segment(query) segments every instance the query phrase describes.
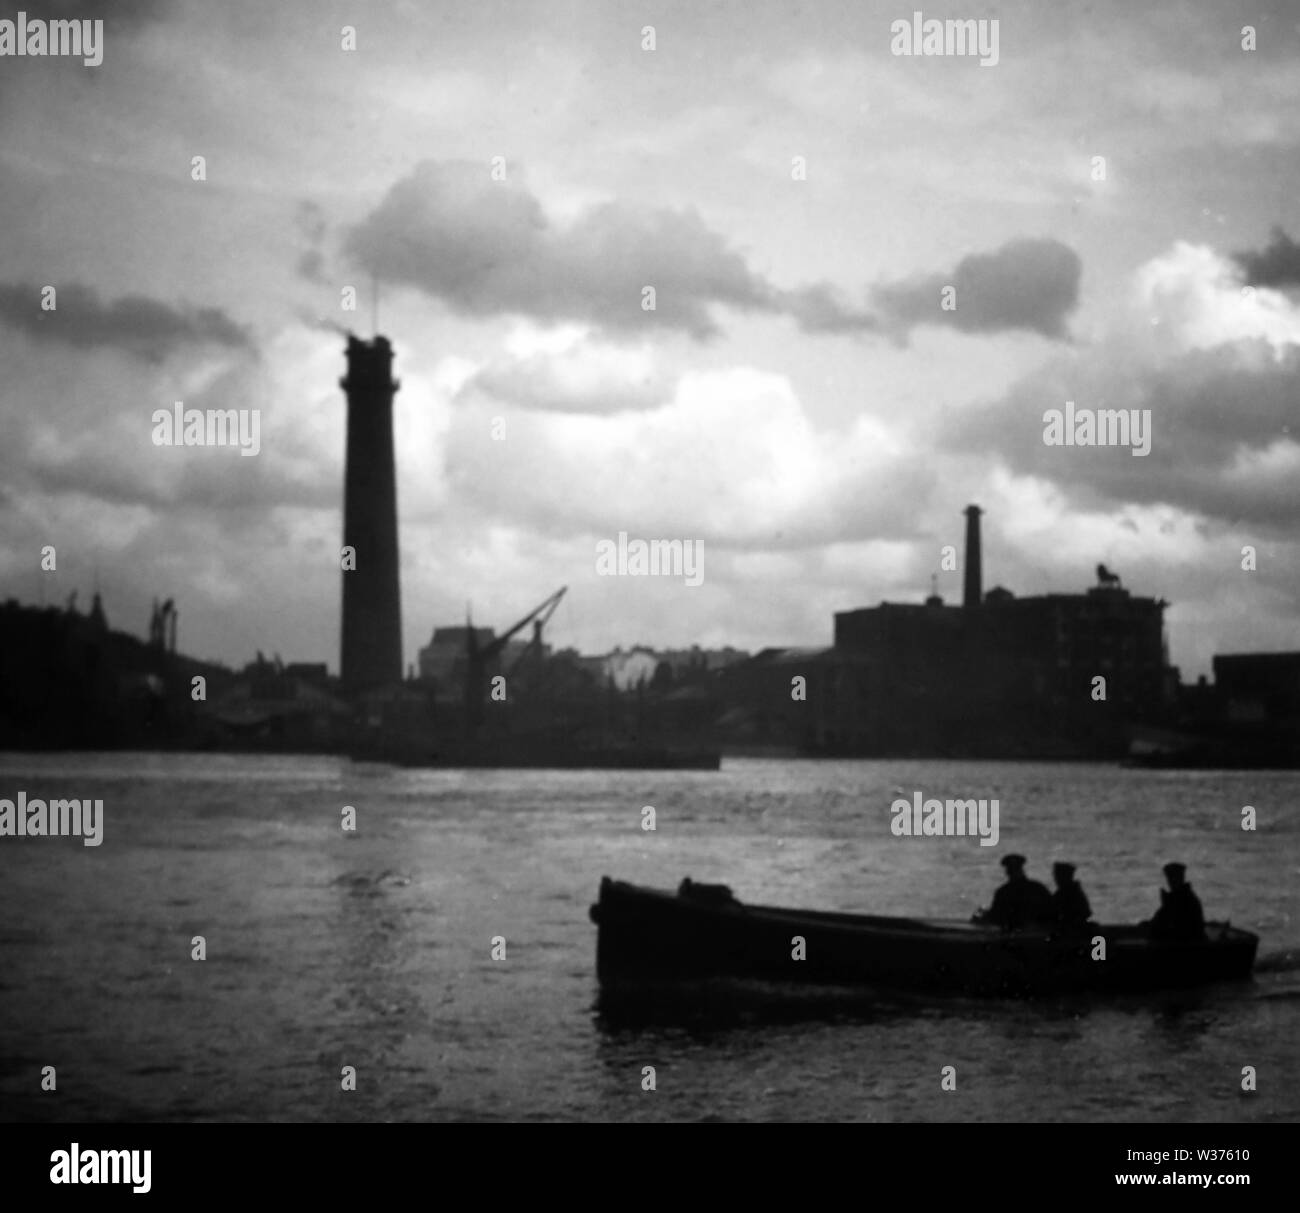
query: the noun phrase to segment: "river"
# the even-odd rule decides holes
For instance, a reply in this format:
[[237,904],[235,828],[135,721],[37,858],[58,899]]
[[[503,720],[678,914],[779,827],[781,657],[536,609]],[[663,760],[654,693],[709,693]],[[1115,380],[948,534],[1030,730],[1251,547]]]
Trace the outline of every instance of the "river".
[[[1300,884],[1300,773],[1136,771],[1092,764],[726,759],[721,772],[413,771],[315,757],[117,754],[0,754],[0,796],[102,798],[103,844],[71,838],[0,838],[0,1114],[11,1120],[413,1120],[1294,1121],[1300,1118],[1300,936],[1296,892]],[[595,1012],[594,927],[587,915],[602,875],[672,888],[685,876],[730,884],[741,900],[895,914],[964,917],[989,900],[1009,850],[1029,856],[1029,874],[1048,883],[1053,859],[1073,861],[1097,916],[1107,921],[1146,918],[1157,904],[1163,862],[1180,859],[1207,912],[1262,936],[1255,980],[1202,991],[1109,1001],[885,1003],[850,1013],[662,1026],[612,1024]],[[890,832],[892,800],[927,796],[999,799],[1000,845],[983,848],[975,838],[898,838]],[[1256,807],[1258,829],[1241,829],[1242,806]],[[1255,1067],[1257,1090],[1242,1091],[1242,1067]],[[356,831],[341,829],[344,805],[356,809]],[[956,1090],[941,1089],[942,1067],[955,1067]],[[56,1090],[40,1090],[45,1066],[54,1066]],[[202,935],[207,959],[192,960],[192,937]],[[355,1090],[342,1090],[343,1067],[356,1068]],[[642,830],[645,805],[655,807],[655,831]],[[644,1067],[655,1067],[654,1091],[643,1089]],[[505,938],[505,959],[491,958],[496,936]]]

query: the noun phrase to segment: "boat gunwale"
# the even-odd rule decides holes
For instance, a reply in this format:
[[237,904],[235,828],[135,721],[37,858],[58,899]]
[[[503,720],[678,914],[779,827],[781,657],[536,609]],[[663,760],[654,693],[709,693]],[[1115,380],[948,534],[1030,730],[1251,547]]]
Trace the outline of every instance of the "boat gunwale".
[[[691,914],[709,914],[726,918],[745,917],[771,922],[809,923],[823,928],[907,938],[920,936],[988,943],[994,942],[1041,943],[1057,946],[1064,942],[1080,943],[1081,935],[1063,937],[1052,929],[1024,929],[1008,931],[998,926],[957,919],[929,919],[859,914],[843,911],[806,910],[746,903],[741,901],[711,902],[674,892],[605,878],[597,905],[604,905],[606,888],[626,890],[614,896],[661,903],[663,908]],[[1112,924],[1089,922],[1085,929],[1118,945],[1201,948],[1258,945],[1259,935],[1221,920],[1206,921],[1207,937],[1203,940],[1152,939],[1145,924]]]

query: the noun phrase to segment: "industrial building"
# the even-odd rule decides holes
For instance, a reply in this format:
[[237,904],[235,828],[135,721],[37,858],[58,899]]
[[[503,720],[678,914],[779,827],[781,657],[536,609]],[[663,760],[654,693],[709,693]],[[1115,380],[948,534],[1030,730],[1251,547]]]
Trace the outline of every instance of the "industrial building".
[[[1100,566],[1097,584],[1081,594],[1053,594],[1020,598],[1001,586],[984,593],[979,506],[967,507],[963,602],[952,606],[934,593],[921,604],[887,603],[835,614],[833,647],[815,650],[767,650],[738,672],[729,701],[758,711],[749,740],[830,754],[1020,757],[1087,757],[1125,754],[1132,724],[1163,721],[1172,704],[1178,674],[1168,666],[1163,600],[1134,596]],[[803,700],[794,694],[796,676],[804,678]]]

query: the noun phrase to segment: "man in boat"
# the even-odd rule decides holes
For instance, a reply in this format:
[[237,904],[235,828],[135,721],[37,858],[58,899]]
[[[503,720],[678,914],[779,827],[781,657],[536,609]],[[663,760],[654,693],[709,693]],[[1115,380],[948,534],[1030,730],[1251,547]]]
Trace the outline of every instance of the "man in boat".
[[1011,854],[1003,858],[1001,862],[1007,874],[1006,882],[996,890],[990,910],[978,912],[971,920],[976,923],[997,925],[1006,930],[1014,930],[1024,927],[1051,924],[1055,916],[1052,897],[1046,886],[1025,876],[1024,868],[1027,861],[1023,855]]
[[1202,905],[1185,878],[1186,865],[1174,862],[1164,865],[1163,871],[1169,886],[1168,890],[1160,890],[1161,905],[1148,924],[1151,937],[1172,940],[1202,940],[1206,937]]
[[1051,894],[1054,921],[1059,929],[1067,930],[1083,927],[1091,917],[1090,905],[1080,883],[1074,879],[1075,865],[1063,862],[1053,864],[1053,877],[1057,889]]

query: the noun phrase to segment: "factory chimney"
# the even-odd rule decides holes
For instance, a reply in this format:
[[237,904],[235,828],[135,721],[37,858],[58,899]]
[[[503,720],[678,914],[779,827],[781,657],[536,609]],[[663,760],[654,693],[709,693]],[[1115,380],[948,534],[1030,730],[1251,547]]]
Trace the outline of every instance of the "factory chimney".
[[339,381],[347,396],[347,425],[344,498],[344,545],[354,551],[354,567],[344,564],[341,675],[345,694],[352,696],[367,690],[401,681],[402,666],[395,467],[392,425],[392,401],[399,384],[391,376],[392,348],[387,339],[378,335],[369,343],[349,334],[347,349],[347,376]]
[[964,510],[967,521],[966,527],[963,608],[977,608],[982,600],[982,565],[980,524],[979,519],[982,512],[979,506],[971,504]]

